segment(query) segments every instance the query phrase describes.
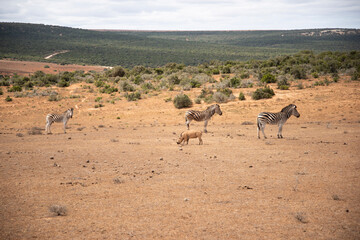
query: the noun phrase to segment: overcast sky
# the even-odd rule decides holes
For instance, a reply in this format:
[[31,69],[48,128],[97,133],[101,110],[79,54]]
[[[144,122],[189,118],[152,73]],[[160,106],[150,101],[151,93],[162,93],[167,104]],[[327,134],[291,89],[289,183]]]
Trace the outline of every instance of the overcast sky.
[[35,23],[64,26],[87,29],[118,29],[141,30],[250,30],[324,28],[360,28],[360,0],[224,0],[220,1],[215,0],[117,0],[8,0],[0,0],[0,22],[12,22]]

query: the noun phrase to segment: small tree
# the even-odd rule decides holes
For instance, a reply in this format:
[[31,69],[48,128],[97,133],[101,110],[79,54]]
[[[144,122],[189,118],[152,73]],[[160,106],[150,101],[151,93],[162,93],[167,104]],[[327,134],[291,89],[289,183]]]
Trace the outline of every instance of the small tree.
[[269,87],[264,87],[266,88],[260,88],[255,91],[252,96],[253,99],[255,100],[271,98],[275,95],[274,91]]
[[238,97],[240,101],[242,101],[246,99],[244,94],[245,93],[241,92],[239,93],[239,97]]
[[192,102],[190,98],[185,94],[179,94],[177,95],[176,95],[173,101],[175,107],[179,109],[182,108],[190,107],[192,106]]
[[269,73],[268,73],[264,75],[263,75],[261,79],[261,82],[266,83],[275,83],[277,81],[274,75],[273,75]]

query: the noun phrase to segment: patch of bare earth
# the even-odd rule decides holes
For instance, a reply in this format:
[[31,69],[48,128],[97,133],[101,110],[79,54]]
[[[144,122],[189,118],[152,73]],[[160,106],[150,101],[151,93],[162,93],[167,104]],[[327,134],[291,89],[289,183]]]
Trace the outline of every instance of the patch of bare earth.
[[[252,101],[249,95],[254,89],[236,89],[235,96],[242,90],[248,99],[221,104],[223,116],[215,115],[208,125],[209,133],[203,135],[204,144],[199,146],[197,139],[190,139],[189,145],[179,146],[175,143],[179,134],[186,129],[184,118],[185,109],[175,109],[172,103],[163,101],[178,93],[165,91],[156,96],[147,96],[136,102],[128,102],[123,98],[112,104],[105,101],[115,98],[108,95],[90,93],[79,84],[59,90],[62,97],[78,94],[82,98],[66,98],[56,102],[48,102],[47,97],[15,98],[10,92],[0,97],[0,203],[0,239],[250,239],[360,239],[360,233],[360,104],[360,82],[339,81],[328,86],[282,91],[275,89],[276,96],[271,100]],[[291,103],[297,104],[301,117],[289,119],[283,130],[284,139],[276,139],[277,126],[266,126],[267,139],[257,139],[255,121],[258,113],[264,111],[277,111]],[[52,124],[53,135],[44,135],[45,117],[48,112],[64,112],[68,107],[75,107],[74,116],[68,123],[67,134],[63,134],[61,124]],[[103,96],[104,108],[94,108],[94,98]],[[189,128],[202,131],[203,123],[192,122]],[[186,93],[193,99],[198,95],[201,89],[196,89]],[[194,109],[205,109],[207,104],[194,105]],[[8,94],[14,99],[11,103],[3,101]],[[35,127],[40,134],[28,134]]]
[[27,76],[37,71],[42,71],[48,74],[56,74],[60,72],[68,71],[70,72],[78,70],[87,72],[92,70],[97,71],[102,71],[105,67],[101,66],[97,66],[77,65],[71,64],[63,65],[51,63],[43,62],[21,61],[16,61],[1,59],[0,62],[0,75],[11,75],[16,72],[18,75]]

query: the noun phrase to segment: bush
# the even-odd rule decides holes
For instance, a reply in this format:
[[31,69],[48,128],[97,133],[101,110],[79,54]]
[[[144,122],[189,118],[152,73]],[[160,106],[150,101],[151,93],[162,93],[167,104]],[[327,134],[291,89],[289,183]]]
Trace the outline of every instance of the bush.
[[121,90],[122,91],[126,92],[130,91],[128,92],[133,92],[135,91],[135,87],[130,83],[127,81],[120,81],[119,86],[119,87]]
[[0,95],[3,95],[3,91],[1,87],[0,90]]
[[319,76],[318,72],[313,72],[312,75],[314,78],[318,78]]
[[229,97],[225,94],[221,92],[216,92],[212,97],[213,100],[217,103],[223,103],[227,102]]
[[305,79],[307,78],[306,74],[306,70],[302,67],[300,66],[295,66],[291,71],[291,73],[294,77],[296,79]]
[[13,86],[7,90],[9,91],[7,92],[21,92],[22,91],[22,87],[20,86]]
[[48,101],[57,101],[61,100],[61,97],[57,95],[51,95],[48,97]]
[[260,88],[255,91],[252,95],[252,99],[257,100],[261,99],[265,99],[272,98],[275,94],[273,90],[269,87],[264,87],[266,88]]
[[201,99],[200,98],[196,98],[195,101],[196,104],[201,104]]
[[230,87],[235,88],[236,88],[241,84],[241,80],[239,78],[235,77],[234,77],[230,79]]
[[290,86],[290,85],[285,76],[282,76],[278,81],[277,83],[278,87],[278,89],[283,90],[288,90]]
[[125,96],[128,101],[138,101],[136,100],[141,99],[141,93],[139,92],[133,92],[129,94],[127,93],[126,92]]
[[239,94],[239,98],[238,96],[239,100],[241,100],[242,101],[246,99],[244,94],[245,93],[241,92]]
[[110,76],[115,77],[119,76],[120,77],[126,76],[125,75],[125,71],[121,66],[117,66],[113,68],[110,74]]
[[289,85],[282,85],[278,86],[278,89],[283,90],[289,90]]
[[13,99],[9,96],[8,95],[5,99],[6,102],[11,102],[12,100]]
[[57,85],[59,86],[57,87],[67,87],[71,84],[70,83],[64,80],[60,80]]
[[268,73],[264,75],[263,75],[261,79],[261,82],[266,83],[275,83],[277,81],[274,75],[273,75],[269,73]]
[[192,106],[192,102],[190,98],[185,94],[179,94],[177,95],[176,95],[173,101],[175,107],[179,109],[182,108],[190,107]]
[[67,208],[65,206],[57,205],[53,205],[49,207],[49,211],[51,212],[57,216],[66,216],[67,214]]
[[103,87],[105,88],[100,89],[100,93],[105,93],[110,94],[114,92],[118,92],[118,89],[114,87],[107,84]]

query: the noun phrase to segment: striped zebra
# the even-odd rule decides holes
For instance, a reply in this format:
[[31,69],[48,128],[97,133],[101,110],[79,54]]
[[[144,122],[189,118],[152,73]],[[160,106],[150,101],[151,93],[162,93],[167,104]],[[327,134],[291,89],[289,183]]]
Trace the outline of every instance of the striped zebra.
[[67,110],[62,114],[48,114],[46,117],[46,123],[45,130],[47,133],[51,133],[50,127],[52,123],[57,122],[63,122],[63,125],[64,133],[66,133],[66,125],[69,119],[72,118],[73,114],[73,108],[71,108]]
[[217,104],[216,104],[209,106],[206,110],[202,111],[200,111],[190,110],[185,113],[185,119],[187,127],[188,130],[189,128],[190,123],[192,120],[199,121],[205,121],[204,126],[204,131],[206,134],[207,130],[206,128],[208,123],[208,122],[215,113],[219,114],[221,117],[222,113],[222,112],[219,105]]
[[277,133],[278,138],[283,138],[282,133],[282,128],[286,121],[293,115],[298,118],[301,116],[297,110],[297,106],[293,104],[290,104],[282,109],[281,112],[276,113],[264,112],[260,113],[257,118],[257,132],[259,140],[260,138],[260,131],[258,130],[261,130],[263,134],[265,139],[267,138],[264,132],[265,126],[266,124],[277,125],[279,126],[278,135]]

